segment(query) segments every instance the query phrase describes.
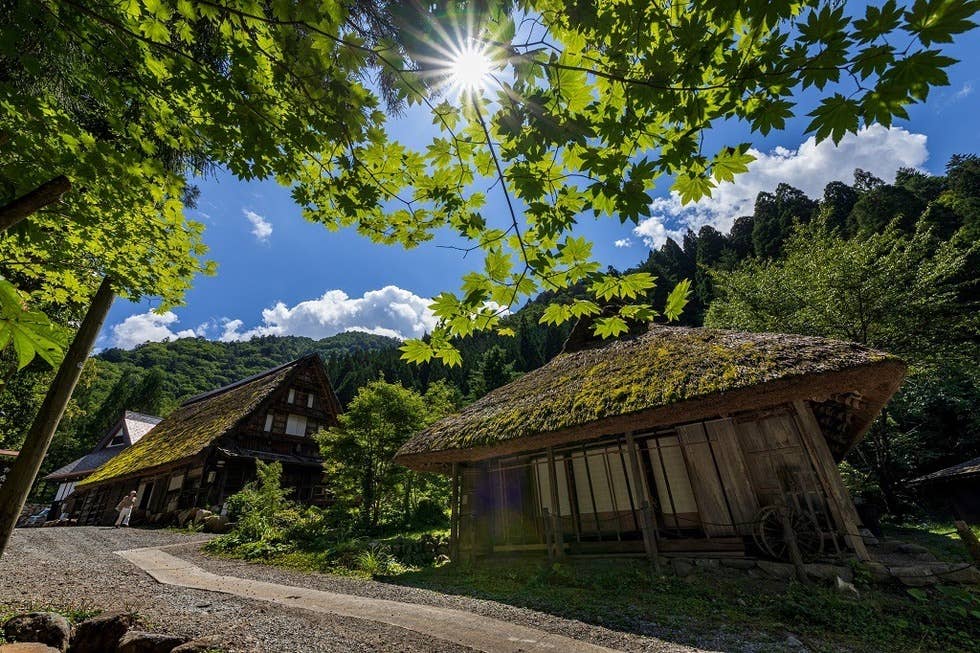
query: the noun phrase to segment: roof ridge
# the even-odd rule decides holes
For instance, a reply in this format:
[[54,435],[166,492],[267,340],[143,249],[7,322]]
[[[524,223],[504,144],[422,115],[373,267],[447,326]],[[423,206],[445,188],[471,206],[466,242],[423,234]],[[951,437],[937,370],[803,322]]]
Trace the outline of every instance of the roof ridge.
[[179,405],[182,408],[219,395],[231,390],[274,374],[308,359],[316,358],[320,358],[318,353],[312,352],[291,361],[255,374],[218,388],[207,391],[191,397]]

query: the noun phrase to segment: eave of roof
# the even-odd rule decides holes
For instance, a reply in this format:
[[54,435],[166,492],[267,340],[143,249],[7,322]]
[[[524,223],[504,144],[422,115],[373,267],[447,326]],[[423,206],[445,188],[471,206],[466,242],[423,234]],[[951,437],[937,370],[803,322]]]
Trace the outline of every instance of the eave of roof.
[[398,462],[417,469],[432,469],[450,462],[484,459],[498,455],[629,430],[633,427],[676,424],[799,399],[830,395],[845,389],[863,389],[870,409],[854,424],[847,452],[903,378],[906,366],[893,356],[851,343],[829,339],[779,334],[752,334],[709,329],[656,326],[635,337],[603,342],[578,351],[560,354],[548,364],[489,394],[455,414],[441,420],[408,441],[395,456]]
[[933,482],[965,479],[974,476],[980,476],[980,456],[914,479],[909,483],[912,485],[925,484]]

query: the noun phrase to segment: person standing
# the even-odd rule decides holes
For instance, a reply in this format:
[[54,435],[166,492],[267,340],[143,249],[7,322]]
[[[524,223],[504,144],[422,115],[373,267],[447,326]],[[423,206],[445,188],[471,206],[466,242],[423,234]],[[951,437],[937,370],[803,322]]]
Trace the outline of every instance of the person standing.
[[116,510],[120,512],[113,528],[128,527],[132,511],[136,503],[137,491],[133,490],[127,495],[123,497],[121,501],[116,505]]

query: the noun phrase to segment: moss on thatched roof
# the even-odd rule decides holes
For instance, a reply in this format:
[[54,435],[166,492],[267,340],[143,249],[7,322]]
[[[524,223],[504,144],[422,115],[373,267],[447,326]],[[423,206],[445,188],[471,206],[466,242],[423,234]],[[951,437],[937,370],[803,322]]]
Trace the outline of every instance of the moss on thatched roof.
[[99,468],[78,485],[82,487],[118,477],[130,476],[142,471],[193,457],[231,430],[244,418],[251,413],[288,378],[300,362],[307,358],[298,360],[190,399],[134,444]]
[[897,370],[905,369],[896,358],[849,342],[791,335],[742,333],[710,329],[655,326],[637,336],[591,344],[580,350],[560,354],[546,365],[492,392],[454,415],[444,418],[407,442],[398,453],[399,461],[418,467],[425,464],[425,458],[440,452],[498,446],[520,438],[561,431],[611,418],[660,408],[787,379],[816,375],[892,362]]

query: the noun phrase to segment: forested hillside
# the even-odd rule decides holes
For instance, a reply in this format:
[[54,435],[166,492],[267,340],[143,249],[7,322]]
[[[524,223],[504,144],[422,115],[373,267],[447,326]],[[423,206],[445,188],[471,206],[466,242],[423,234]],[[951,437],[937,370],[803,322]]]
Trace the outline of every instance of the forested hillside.
[[[848,460],[848,478],[855,490],[898,514],[910,508],[912,498],[903,481],[980,453],[980,379],[978,373],[977,271],[980,267],[980,161],[974,156],[953,157],[943,177],[902,169],[891,185],[857,169],[851,183],[829,183],[822,197],[811,198],[785,183],[758,196],[753,214],[738,218],[729,235],[707,226],[685,235],[680,244],[670,240],[629,271],[647,271],[659,278],[651,303],[660,307],[670,289],[683,278],[693,281],[691,298],[680,322],[749,330],[780,330],[856,340],[897,353],[910,362],[910,378],[866,440]],[[347,405],[358,388],[380,376],[423,393],[433,381],[445,379],[463,401],[477,397],[542,364],[559,352],[569,328],[539,324],[548,303],[586,294],[583,288],[572,288],[565,298],[544,294],[505,319],[516,334],[511,338],[483,332],[461,340],[462,367],[449,368],[438,362],[416,365],[402,361],[396,340],[354,331],[317,341],[300,337],[264,337],[242,342],[220,343],[199,338],[146,344],[131,350],[107,349],[91,360],[44,468],[51,469],[84,452],[124,408],[164,415],[186,398],[315,351],[322,355],[341,402]],[[30,370],[14,377],[0,396],[0,445],[15,446],[38,401],[46,371]]]

